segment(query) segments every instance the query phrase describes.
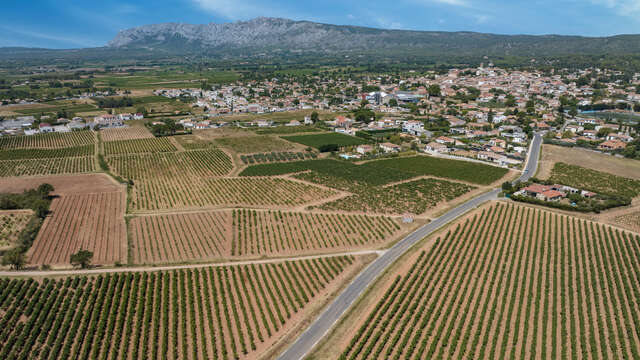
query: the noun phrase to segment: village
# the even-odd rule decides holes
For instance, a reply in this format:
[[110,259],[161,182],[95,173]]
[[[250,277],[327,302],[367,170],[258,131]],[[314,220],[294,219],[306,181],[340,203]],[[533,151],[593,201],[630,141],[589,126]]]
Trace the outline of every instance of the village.
[[[186,115],[166,116],[188,131],[228,126],[266,128],[279,126],[298,127],[317,127],[353,136],[364,136],[376,144],[341,149],[340,157],[351,159],[415,150],[435,156],[489,162],[502,167],[520,167],[525,159],[529,141],[534,131],[545,133],[545,143],[589,149],[629,157],[639,156],[637,112],[640,108],[640,74],[634,77],[635,87],[619,86],[618,73],[609,70],[589,69],[573,72],[565,70],[545,72],[510,71],[489,65],[476,68],[454,69],[442,73],[430,72],[420,75],[410,72],[403,76],[385,75],[351,78],[328,74],[234,82],[230,84],[183,89],[155,89],[153,95],[188,104],[191,109]],[[42,132],[64,132],[80,129],[125,126],[128,121],[145,119],[144,114],[124,112],[129,109],[108,108],[101,115],[85,116],[79,112],[69,119],[46,115],[5,118],[0,124],[1,135],[35,134]],[[271,120],[262,115],[313,110],[314,116],[306,115],[283,122]],[[228,116],[240,114],[254,115],[253,120],[240,122]],[[150,121],[160,125],[165,120],[157,117]],[[114,94],[126,97],[126,90]],[[100,99],[109,99],[100,93]],[[321,121],[318,112],[324,115]]]

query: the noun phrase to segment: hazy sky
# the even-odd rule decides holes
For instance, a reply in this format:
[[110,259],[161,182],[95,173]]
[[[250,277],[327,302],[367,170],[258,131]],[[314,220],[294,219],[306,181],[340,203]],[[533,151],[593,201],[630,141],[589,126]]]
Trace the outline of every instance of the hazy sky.
[[595,36],[619,34],[640,33],[640,0],[399,0],[387,1],[365,0],[324,0],[311,2],[296,0],[103,0],[99,1],[75,0],[43,0],[13,1],[5,0],[0,11],[0,46],[14,46],[68,48],[103,46],[122,29],[152,23],[171,22],[202,23],[244,20],[259,16],[287,17],[291,19],[398,29],[456,31],[471,31],[507,34],[565,34]]

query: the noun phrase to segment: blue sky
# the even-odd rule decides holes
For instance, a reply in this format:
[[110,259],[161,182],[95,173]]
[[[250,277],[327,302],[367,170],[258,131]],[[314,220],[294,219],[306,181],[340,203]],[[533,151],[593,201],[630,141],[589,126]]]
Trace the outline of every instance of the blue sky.
[[98,1],[76,0],[30,0],[26,1],[4,1],[0,15],[0,46],[17,46],[59,48],[71,48],[103,46],[121,29],[152,23],[169,22],[202,23],[244,20],[259,16],[270,16],[329,23],[416,30],[471,31],[507,34],[565,34],[595,36],[619,34],[640,33],[640,0],[400,0],[386,1],[364,0],[323,0],[319,1],[273,0],[105,0]]

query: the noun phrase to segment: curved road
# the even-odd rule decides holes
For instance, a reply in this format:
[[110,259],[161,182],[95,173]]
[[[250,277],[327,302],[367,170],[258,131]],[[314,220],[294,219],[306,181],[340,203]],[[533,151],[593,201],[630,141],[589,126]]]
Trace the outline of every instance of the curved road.
[[[295,360],[302,359],[328,332],[339,319],[345,313],[367,288],[371,284],[392,264],[410,248],[419,241],[460,216],[486,202],[495,199],[501,190],[495,189],[470,200],[456,207],[417,230],[398,242],[361,272],[358,276],[326,309],[311,325],[285,352],[280,355],[279,360]],[[542,136],[536,133],[531,144],[526,166],[518,180],[526,181],[536,173],[542,142]]]

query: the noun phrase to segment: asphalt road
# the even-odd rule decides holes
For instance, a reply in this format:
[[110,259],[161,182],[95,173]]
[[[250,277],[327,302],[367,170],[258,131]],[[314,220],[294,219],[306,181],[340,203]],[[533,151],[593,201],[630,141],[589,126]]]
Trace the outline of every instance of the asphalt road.
[[[351,284],[346,288],[287,350],[278,357],[282,360],[298,360],[303,358],[328,332],[340,318],[360,296],[375,279],[410,248],[422,239],[460,216],[486,202],[495,199],[501,190],[495,189],[491,191],[478,196],[456,207],[417,230],[398,242],[363,270]],[[522,174],[517,180],[526,181],[535,174],[541,149],[542,139],[541,135],[536,134],[531,144],[527,162]]]

